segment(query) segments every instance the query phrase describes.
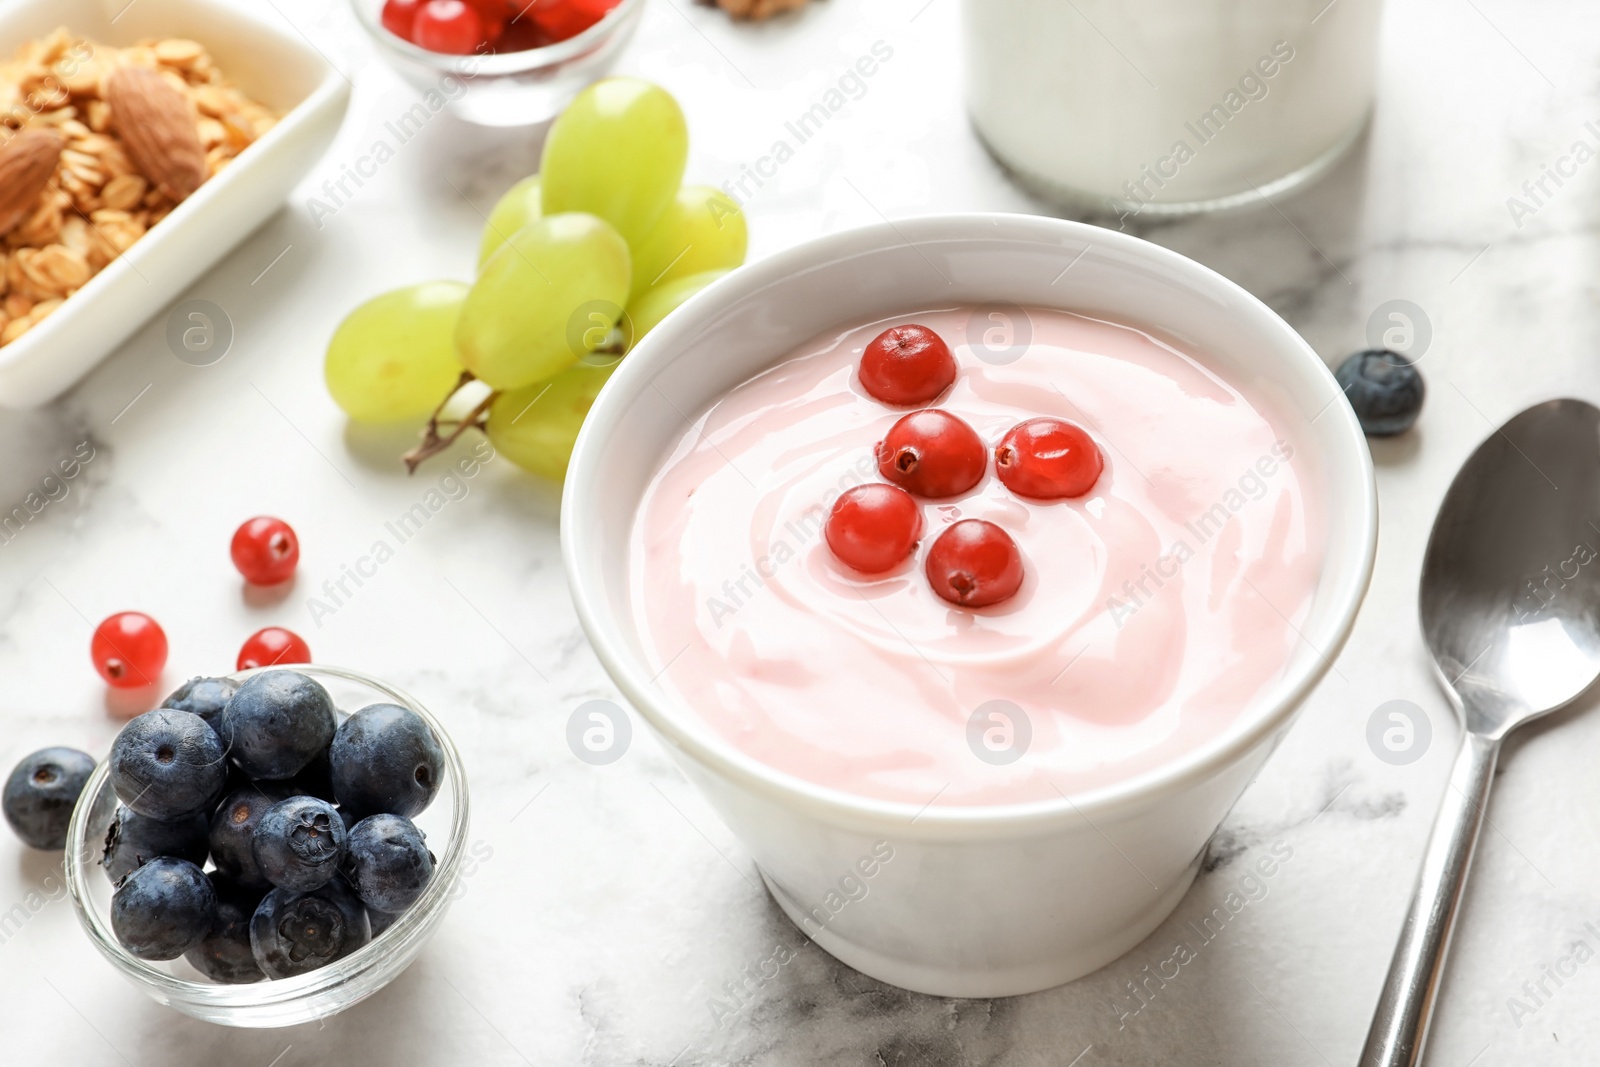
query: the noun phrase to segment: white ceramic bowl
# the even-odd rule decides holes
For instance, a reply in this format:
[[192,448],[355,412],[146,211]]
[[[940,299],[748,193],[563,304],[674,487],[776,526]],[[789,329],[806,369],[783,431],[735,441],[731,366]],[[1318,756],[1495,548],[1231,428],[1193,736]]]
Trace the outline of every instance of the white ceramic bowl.
[[[1319,356],[1273,311],[1227,279],[1171,251],[1117,232],[1032,215],[956,215],[905,220],[820,238],[735,272],[699,294],[663,323],[623,362],[590,413],[572,458],[562,513],[563,552],[579,616],[605,668],[752,854],[780,907],[827,951],[874,978],[917,991],[945,996],[984,997],[1028,993],[1090,973],[1132,948],[1167,916],[1186,892],[1210,838],[1344,643],[1369,580],[1376,541],[1376,499],[1369,452],[1352,412]],[[1168,765],[1111,786],[1052,801],[989,807],[926,807],[856,797],[773,770],[736,750],[653,681],[631,613],[627,561],[634,514],[646,483],[692,417],[725,392],[825,330],[932,307],[992,302],[1059,308],[1155,328],[1202,353],[1234,385],[1270,399],[1320,484],[1326,523],[1326,561],[1298,648],[1279,681],[1218,737]],[[870,897],[838,906],[863,883]]]
[[290,191],[327,149],[338,130],[348,104],[350,85],[308,42],[264,5],[260,14],[210,0],[15,0],[0,9],[0,51],[8,56],[21,43],[50,34],[57,26],[108,45],[126,46],[148,37],[183,37],[203,43],[232,83],[282,116],[280,122],[40,324],[0,351],[0,405],[13,408],[40,406],[60,395],[179,295],[282,206]]

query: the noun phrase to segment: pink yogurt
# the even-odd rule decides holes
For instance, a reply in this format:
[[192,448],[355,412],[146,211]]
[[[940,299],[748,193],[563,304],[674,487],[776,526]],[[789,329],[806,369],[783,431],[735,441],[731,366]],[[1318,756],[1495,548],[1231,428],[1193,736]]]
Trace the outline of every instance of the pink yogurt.
[[[1305,463],[1269,411],[1209,370],[1199,358],[1137,329],[1058,311],[1030,309],[1031,343],[1013,363],[986,362],[968,341],[969,308],[884,319],[813,341],[700,412],[652,479],[637,513],[629,560],[634,615],[660,683],[738,749],[778,770],[856,795],[921,804],[988,805],[1050,799],[1113,783],[1171,760],[1222,732],[1281,674],[1313,595],[1322,563],[1321,526]],[[861,576],[835,561],[820,532],[836,494],[877,474],[872,447],[903,413],[864,394],[854,373],[865,344],[889,325],[918,322],[943,336],[961,365],[957,382],[936,404],[967,420],[991,446],[1017,421],[1044,414],[1073,420],[1095,436],[1106,468],[1087,496],[1039,503],[1010,494],[993,472],[963,497],[922,502],[926,531],[915,555],[889,575]],[[988,609],[957,609],[934,595],[921,570],[927,545],[946,524],[965,517],[986,518],[1012,533],[1028,573],[1016,597]]]

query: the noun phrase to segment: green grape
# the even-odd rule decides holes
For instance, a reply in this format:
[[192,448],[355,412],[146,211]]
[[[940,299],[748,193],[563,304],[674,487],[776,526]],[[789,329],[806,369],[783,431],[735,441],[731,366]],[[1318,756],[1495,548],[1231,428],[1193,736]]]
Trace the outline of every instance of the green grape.
[[484,229],[480,249],[479,266],[480,270],[494,252],[500,248],[510,237],[529,223],[540,218],[542,214],[540,177],[536,174],[514,185],[497,203],[489,216]]
[[[486,430],[493,446],[519,467],[551,480],[563,480],[579,431],[598,393],[621,360],[602,366],[581,362],[544,381],[501,395],[491,408]],[[648,291],[630,305],[627,312],[634,325],[635,343],[676,307],[727,271],[711,271],[667,283]]]
[[522,469],[557,482],[563,479],[580,429],[598,393],[621,361],[602,366],[580,363],[557,374],[552,379],[501,395],[492,405],[485,430],[495,449]]
[[386,422],[426,416],[443,400],[458,380],[462,369],[455,356],[454,332],[470,287],[461,282],[442,281],[421,284],[382,294],[357,308],[340,324],[328,346],[324,368],[326,384],[333,399],[351,419],[361,422]]
[[696,293],[728,272],[724,270],[712,270],[666,282],[651,288],[630,301],[627,310],[631,331],[631,341],[634,346],[671,312]]
[[685,186],[678,192],[674,201],[650,235],[641,244],[632,246],[634,266],[634,295],[673,280],[708,271],[730,269],[743,264],[747,246],[747,229],[745,217],[737,204],[722,191],[707,186]]
[[608,328],[620,315],[630,287],[631,269],[627,244],[607,223],[589,214],[569,213],[542,218],[527,225],[490,257],[468,295],[454,336],[461,365],[496,390],[513,390],[554,376],[604,341]]
[[552,125],[544,146],[541,170],[544,214],[576,211],[592,213],[611,223],[632,247],[640,247],[672,203],[681,182],[687,158],[688,138],[684,117],[674,97],[656,85],[633,78],[607,78],[581,92]]

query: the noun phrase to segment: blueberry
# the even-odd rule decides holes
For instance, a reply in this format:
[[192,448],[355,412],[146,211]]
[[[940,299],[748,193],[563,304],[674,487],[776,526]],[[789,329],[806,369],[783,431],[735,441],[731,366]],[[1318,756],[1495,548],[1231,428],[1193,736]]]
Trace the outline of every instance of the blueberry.
[[203,866],[208,855],[207,820],[202,812],[169,820],[152,819],[120,806],[107,831],[101,862],[110,880],[115,883],[149,860],[162,856],[178,858]]
[[426,809],[440,788],[444,754],[430,726],[412,710],[390,704],[375,704],[362,709],[341,724],[330,748],[335,793],[340,806],[361,817],[383,813],[412,817]]
[[226,678],[210,678],[197,676],[182,685],[162,702],[161,707],[193,713],[201,717],[221,736],[220,718],[223,708],[239,686],[239,682]]
[[1355,353],[1342,363],[1336,373],[1336,379],[1348,398],[1365,433],[1374,436],[1388,436],[1402,433],[1413,425],[1420,411],[1425,395],[1425,386],[1419,371],[1408,357],[1388,350],[1370,349]]
[[216,872],[208,874],[216,899],[216,908],[212,926],[204,939],[184,953],[188,962],[212,980],[226,984],[242,984],[260,981],[264,976],[254,957],[250,937],[250,922],[263,896],[262,892],[243,887]]
[[111,785],[124,804],[138,813],[156,819],[172,819],[209,808],[220,795],[228,774],[223,746],[216,733],[197,714],[169,709],[158,709],[139,716],[127,723],[114,741],[109,758]]
[[330,880],[339,870],[346,852],[347,831],[338,811],[326,802],[314,797],[296,796],[274,804],[262,815],[253,835],[253,855],[260,874],[276,887],[305,892],[318,888]]
[[148,960],[172,960],[200,943],[211,930],[218,903],[212,885],[196,864],[170,857],[158,857],[143,864],[119,882],[111,902],[111,926],[116,938],[134,956]]
[[253,915],[249,929],[254,956],[262,971],[271,979],[290,977],[320,968],[366,945],[371,937],[367,910],[341,879],[335,879],[307,894],[280,888],[268,892]]
[[400,916],[396,914],[387,913],[368,908],[367,912],[372,938],[376,939],[388,929]]
[[52,747],[35,752],[19,762],[5,782],[0,807],[14,832],[30,847],[43,850],[57,850],[65,847],[68,826],[74,807],[94,767],[94,760],[81,751],[65,747]]
[[229,767],[221,797],[225,798],[240,790],[252,787],[256,783],[250,777],[233,765],[230,760]]
[[261,872],[254,857],[253,842],[255,831],[268,809],[294,794],[278,783],[263,782],[246,786],[229,794],[218,807],[210,820],[208,833],[209,851],[219,873],[246,888],[265,889],[272,885]]
[[434,858],[425,845],[423,835],[409,819],[391,814],[379,814],[362,819],[350,832],[344,874],[362,901],[369,907],[385,913],[398,914],[409,908],[423,892],[433,874]]
[[317,681],[295,671],[274,670],[251,676],[229,700],[222,714],[222,736],[227,743],[229,756],[240,769],[254,779],[282,780],[296,775],[327,749],[337,727],[333,699]]
[[[303,769],[285,782],[295,794],[315,796],[333,803],[336,799],[333,788],[330,752],[325,748]],[[340,725],[351,716],[336,709],[336,720]],[[347,826],[352,822],[348,819]]]
[[320,753],[301,771],[283,782],[295,794],[314,796],[332,803],[336,799],[332,783],[331,762],[327,749]]

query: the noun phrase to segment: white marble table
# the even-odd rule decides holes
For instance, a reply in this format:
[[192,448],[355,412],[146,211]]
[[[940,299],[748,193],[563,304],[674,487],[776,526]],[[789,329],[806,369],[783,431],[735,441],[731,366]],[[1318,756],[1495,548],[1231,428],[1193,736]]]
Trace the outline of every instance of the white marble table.
[[[804,941],[758,886],[750,861],[642,728],[621,762],[591,768],[567,750],[563,724],[577,702],[616,695],[576,625],[557,558],[556,494],[496,460],[334,613],[313,621],[309,601],[436,483],[441,471],[405,478],[395,435],[349,431],[320,384],[320,354],[333,326],[357,299],[414,280],[470,276],[481,212],[538,158],[536,134],[489,135],[437,117],[338,213],[316,226],[304,202],[414,99],[365,49],[342,3],[273,0],[355,80],[355,104],[341,140],[290,205],[191,292],[226,309],[238,338],[224,361],[198,369],[173,358],[158,319],[61,403],[33,414],[0,413],[0,511],[18,502],[84,441],[95,455],[61,498],[0,548],[0,759],[59,742],[103,753],[118,722],[86,660],[90,621],[131,606],[156,614],[174,641],[170,678],[227,667],[245,633],[277,621],[306,634],[318,658],[393,678],[446,716],[472,767],[475,837],[492,850],[422,959],[381,995],[319,1026],[253,1033],[198,1024],[146,1001],[94,953],[52,878],[52,862],[1,836],[0,1062],[43,1065],[727,1064],[951,1065],[1340,1064],[1356,1057],[1449,763],[1454,728],[1430,679],[1412,607],[1420,555],[1433,512],[1455,467],[1492,426],[1533,400],[1569,393],[1600,400],[1600,165],[1591,164],[1518,228],[1505,202],[1600,119],[1600,11],[1577,0],[1393,0],[1385,29],[1380,106],[1368,140],[1318,188],[1276,210],[1148,228],[1145,234],[1233,276],[1283,313],[1330,362],[1361,345],[1369,314],[1391,298],[1415,301],[1432,321],[1428,403],[1416,433],[1375,448],[1384,520],[1374,585],[1347,650],[1218,838],[1210,865],[1169,922],[1135,951],[1091,977],[1043,994],[995,1002],[946,1001],[892,990],[844,968]],[[987,159],[961,117],[956,0],[822,0],[783,23],[743,28],[685,0],[656,0],[622,68],[664,83],[683,101],[694,133],[693,180],[734,178],[877,40],[894,50],[867,88],[749,199],[754,255],[882,217],[954,209],[1037,210]],[[1436,1024],[1432,1064],[1592,1064],[1599,1055],[1600,935],[1600,721],[1586,701],[1513,742],[1503,766]],[[298,583],[285,599],[245,598],[225,552],[235,523],[262,511],[290,518],[306,546]],[[1367,716],[1390,698],[1425,707],[1436,733],[1430,752],[1407,767],[1381,763],[1364,741]],[[796,957],[718,1027],[707,1001],[781,945]],[[1182,939],[1198,954],[1141,1009],[1130,992]],[[1253,899],[1204,945],[1187,924],[1237,892]],[[1245,868],[1276,845],[1293,853],[1270,881],[1248,883]]]

